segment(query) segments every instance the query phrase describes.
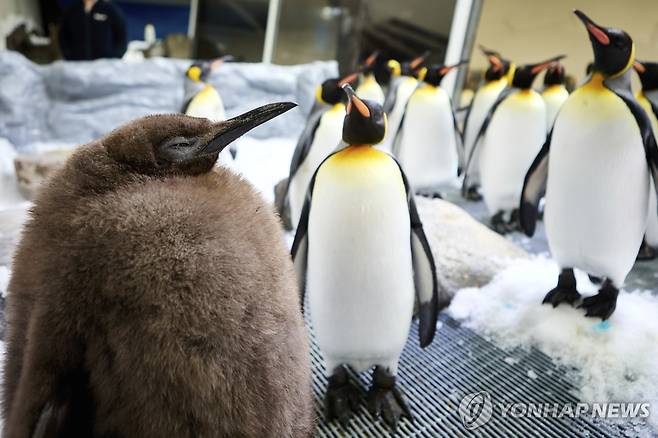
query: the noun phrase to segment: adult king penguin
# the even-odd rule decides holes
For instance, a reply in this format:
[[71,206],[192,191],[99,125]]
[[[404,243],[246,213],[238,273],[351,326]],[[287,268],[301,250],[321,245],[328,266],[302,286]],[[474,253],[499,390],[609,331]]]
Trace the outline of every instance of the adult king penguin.
[[400,417],[412,415],[395,383],[399,358],[408,335],[416,297],[420,322],[420,343],[424,348],[434,340],[438,311],[449,303],[447,298],[439,295],[436,268],[415,204],[413,194],[402,170],[393,157],[373,147],[384,137],[386,122],[382,107],[374,102],[360,99],[349,86],[343,87],[349,96],[343,130],[343,139],[348,146],[329,156],[319,167],[311,183],[293,245],[292,254],[302,290],[308,293],[313,328],[325,360],[329,383],[325,398],[325,415],[328,421],[334,418],[346,423],[359,391],[350,384],[345,367],[349,366],[358,371],[364,371],[374,366],[373,383],[367,394],[368,409],[376,416],[382,416],[385,422],[394,427]]
[[470,184],[470,176],[473,165],[473,157],[481,147],[479,166],[484,200],[491,217],[491,227],[500,234],[518,229],[518,205],[525,175],[546,136],[546,108],[541,96],[531,88],[534,80],[539,73],[553,62],[564,57],[559,56],[540,63],[525,65],[516,69],[511,87],[502,92],[483,122],[468,160],[467,169],[463,184],[463,193]]
[[7,351],[4,371],[3,408],[4,437],[238,437],[310,437],[313,431],[313,408],[307,338],[300,312],[294,270],[284,243],[280,226],[270,208],[250,185],[226,168],[212,169],[222,148],[246,132],[296,105],[285,103],[267,105],[227,121],[215,123],[182,115],[142,117],[87,145],[80,147],[38,196],[17,251],[7,301]]
[[447,73],[460,66],[465,65],[468,61],[462,61],[452,66],[436,65],[429,67],[421,79],[424,83],[415,90],[409,99],[401,125],[394,143],[394,152],[408,176],[413,187],[420,193],[438,195],[440,189],[456,179],[458,174],[459,156],[462,140],[449,95],[440,87],[440,83]]
[[392,144],[400,127],[407,103],[412,94],[418,85],[418,70],[422,65],[429,53],[426,53],[408,62],[399,63],[397,60],[389,60],[388,65],[392,75],[391,84],[387,93],[383,107],[385,114],[387,114],[388,123],[386,136],[380,145],[379,148],[386,152],[392,152]]
[[561,269],[557,286],[546,295],[544,302],[556,306],[563,302],[574,304],[580,300],[573,269],[577,268],[605,280],[597,295],[583,299],[579,306],[586,310],[586,316],[608,319],[615,310],[619,290],[634,263],[646,229],[649,200],[650,170],[655,182],[658,175],[658,152],[649,117],[632,95],[630,81],[635,49],[631,37],[622,30],[600,26],[579,11],[574,11],[587,29],[594,53],[593,70],[586,83],[573,92],[561,108],[552,130],[526,176],[521,204],[521,224],[527,235],[532,235],[536,225],[538,203],[545,190],[546,198],[544,218],[548,243],[552,254]]
[[357,95],[362,99],[371,100],[383,106],[385,99],[385,95],[380,85],[376,80],[374,72],[375,62],[379,55],[379,51],[375,51],[365,60],[361,68],[362,78],[360,83],[356,90]]
[[[634,67],[640,79],[642,87],[636,94],[636,98],[649,117],[654,135],[658,134],[658,63],[640,61],[636,61]],[[638,260],[651,260],[656,258],[656,247],[658,247],[658,215],[656,209],[656,199],[653,188],[651,188],[648,220],[646,233],[642,245],[638,254]]]
[[327,156],[338,149],[341,144],[343,123],[345,111],[345,95],[340,86],[345,83],[350,83],[356,80],[357,75],[353,74],[341,79],[327,79],[316,91],[316,101],[324,103],[324,108],[309,118],[307,125],[299,139],[292,158],[288,180],[288,184],[284,198],[284,208],[288,210],[292,228],[296,227],[299,221],[309,183],[317,168]]
[[[466,162],[474,147],[474,141],[488,113],[502,91],[510,85],[515,67],[510,61],[503,58],[499,53],[480,46],[480,49],[487,58],[490,64],[485,73],[484,84],[479,87],[468,110],[464,124],[464,151],[461,164],[462,169],[466,168]],[[482,199],[478,189],[480,185],[479,162],[480,153],[478,152],[472,157],[472,170],[469,176],[470,183],[463,195],[467,200],[478,201]]]
[[[184,86],[184,102],[181,112],[192,117],[201,117],[206,118],[214,122],[225,120],[225,111],[222,98],[218,92],[212,85],[207,82],[211,73],[217,69],[225,62],[233,58],[230,56],[226,56],[210,62],[208,61],[199,61],[194,63],[186,70]],[[220,154],[218,162],[225,165],[232,165],[235,154],[235,149],[230,148]]]
[[569,94],[565,86],[566,78],[564,66],[558,62],[556,62],[547,67],[544,78],[544,88],[541,94],[546,106],[547,126],[547,132],[551,129],[558,112],[564,102],[568,98]]

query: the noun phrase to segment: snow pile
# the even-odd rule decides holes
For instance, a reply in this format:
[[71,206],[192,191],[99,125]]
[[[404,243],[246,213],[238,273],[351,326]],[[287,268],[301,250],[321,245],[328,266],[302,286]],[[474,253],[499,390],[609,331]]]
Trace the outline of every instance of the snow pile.
[[0,265],[0,294],[4,299],[6,296],[10,278],[10,273],[11,273],[8,267],[3,265]]
[[[619,401],[638,402],[650,402],[655,412],[649,419],[654,428],[658,427],[658,298],[647,291],[621,292],[616,311],[608,321],[584,317],[584,311],[564,304],[555,309],[548,305],[541,304],[546,293],[556,285],[559,269],[553,261],[542,257],[518,262],[498,275],[486,287],[462,289],[458,292],[449,309],[452,316],[463,321],[466,326],[492,338],[501,348],[524,347],[535,347],[552,357],[558,363],[575,369],[581,400],[593,402]],[[594,295],[597,289],[583,273],[577,273],[578,288],[582,295]]]

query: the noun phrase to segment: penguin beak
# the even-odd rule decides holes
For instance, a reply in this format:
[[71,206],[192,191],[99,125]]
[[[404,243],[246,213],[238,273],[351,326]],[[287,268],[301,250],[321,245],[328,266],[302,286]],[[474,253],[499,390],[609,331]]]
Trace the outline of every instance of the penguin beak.
[[637,61],[635,61],[633,66],[636,71],[641,74],[646,72],[646,68],[641,62]]
[[422,54],[422,55],[415,58],[411,61],[409,63],[409,67],[414,71],[424,63],[425,59],[429,56],[431,52],[427,51]]
[[368,118],[370,117],[370,111],[363,101],[358,97],[352,88],[349,84],[344,84],[342,87],[346,93],[349,99],[346,111],[348,115],[352,112],[352,107],[355,107],[362,116]]
[[372,54],[368,56],[364,62],[364,65],[368,67],[370,67],[375,61],[379,55],[380,51],[378,50],[377,50],[372,53]]
[[492,50],[488,49],[482,45],[479,45],[479,48],[486,57],[494,56],[495,57],[499,58],[500,56],[498,53]]
[[359,73],[355,71],[355,73],[350,74],[341,79],[338,83],[339,86],[342,87],[346,84],[349,84],[355,81],[358,77]]
[[225,62],[233,61],[234,60],[233,56],[229,55],[226,55],[213,61],[210,65],[210,70],[213,71],[217,69]]
[[289,102],[282,102],[265,105],[230,119],[222,122],[219,122],[214,125],[215,129],[212,137],[205,146],[200,149],[200,154],[208,154],[221,152],[227,145],[254,128],[284,113],[297,106],[297,104]]
[[566,55],[560,55],[548,60],[531,66],[531,73],[533,74],[537,74],[546,68],[558,61],[566,57]]
[[600,44],[606,46],[610,44],[610,39],[605,30],[600,26],[595,23],[580,10],[574,10],[574,14],[581,20],[587,29],[588,33]]
[[439,72],[442,75],[444,75],[456,68],[468,64],[469,60],[461,60],[461,61],[453,65],[449,66],[445,66],[440,69]]

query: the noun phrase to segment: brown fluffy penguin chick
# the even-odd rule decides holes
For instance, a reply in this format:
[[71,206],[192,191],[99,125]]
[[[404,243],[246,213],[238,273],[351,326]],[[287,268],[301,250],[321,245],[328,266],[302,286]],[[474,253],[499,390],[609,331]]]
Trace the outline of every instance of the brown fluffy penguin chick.
[[306,437],[312,433],[313,413],[308,343],[302,319],[295,277],[279,224],[273,212],[249,184],[225,168],[211,170],[222,148],[250,129],[295,106],[274,103],[221,123],[180,115],[145,117],[132,122],[79,149],[42,191],[34,205],[17,252],[8,297],[8,331],[4,391],[5,438],[40,436],[153,437]]

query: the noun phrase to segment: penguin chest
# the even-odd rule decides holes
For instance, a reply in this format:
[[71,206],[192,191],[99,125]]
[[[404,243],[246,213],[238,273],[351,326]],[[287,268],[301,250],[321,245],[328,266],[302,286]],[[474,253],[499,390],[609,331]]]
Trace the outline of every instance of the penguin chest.
[[295,173],[290,183],[290,198],[291,219],[296,226],[299,220],[310,181],[317,168],[327,156],[336,150],[340,143],[342,138],[342,129],[345,113],[344,104],[337,104],[331,109],[327,111],[323,114],[313,135],[310,148],[308,154]]
[[403,129],[397,151],[398,157],[412,184],[416,187],[432,187],[441,186],[449,183],[457,177],[458,157],[453,115],[448,95],[439,87],[426,86],[416,90],[409,100],[405,116]]
[[357,87],[356,92],[360,98],[374,101],[380,104],[384,104],[385,97],[383,91],[381,87],[377,82],[373,75],[369,75],[364,78],[362,83]]
[[390,144],[397,134],[403,117],[406,106],[417,85],[417,80],[412,77],[402,77],[395,91],[395,104],[388,115],[388,127],[386,137],[383,143],[387,151],[390,151]]
[[326,358],[341,362],[369,361],[375,362],[398,357],[407,338],[414,301],[414,287],[410,240],[410,222],[405,188],[398,166],[389,155],[370,147],[349,147],[327,159],[318,171],[314,187],[308,227],[308,243],[307,288],[313,325],[321,348]]
[[474,142],[486,116],[498,97],[505,87],[507,83],[505,79],[501,79],[483,85],[477,92],[473,99],[471,110],[470,110],[466,127],[464,134],[464,141],[466,156],[468,158]]
[[555,123],[551,144],[547,184],[545,221],[549,245],[554,256],[562,265],[578,267],[592,274],[610,277],[617,285],[621,284],[634,263],[646,225],[649,183],[648,170],[639,128],[631,112],[623,101],[613,93],[602,86],[589,85],[576,90],[564,104]]
[[546,106],[547,126],[547,131],[550,131],[559,110],[569,96],[569,94],[565,87],[561,85],[554,85],[549,87],[541,94]]
[[218,92],[211,86],[207,85],[198,93],[192,98],[187,108],[185,113],[190,116],[207,118],[214,122],[225,120],[225,113],[222,100]]
[[480,168],[483,193],[488,210],[492,214],[502,210],[506,211],[518,208],[519,201],[526,173],[543,144],[546,136],[546,114],[545,105],[540,95],[532,90],[521,90],[507,97],[495,110],[483,140],[480,161]]

